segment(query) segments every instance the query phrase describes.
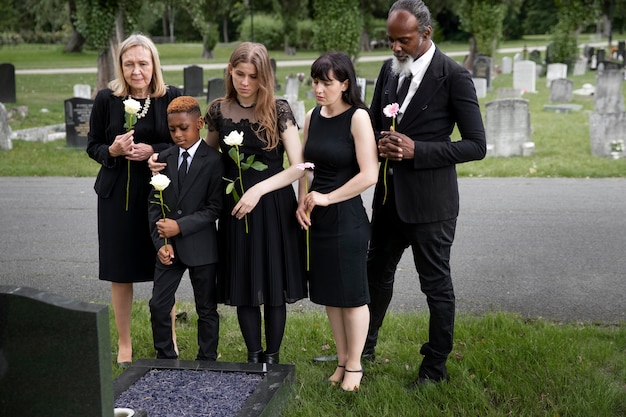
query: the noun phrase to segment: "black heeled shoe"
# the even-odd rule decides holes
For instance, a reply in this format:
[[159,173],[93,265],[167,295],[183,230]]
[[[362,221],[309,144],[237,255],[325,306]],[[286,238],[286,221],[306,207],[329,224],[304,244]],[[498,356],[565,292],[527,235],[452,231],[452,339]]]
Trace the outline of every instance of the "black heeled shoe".
[[263,352],[264,351],[260,350],[256,352],[252,352],[248,351],[248,355],[247,362],[250,363],[262,363],[263,361]]
[[274,352],[276,353],[267,354],[269,353],[264,353],[264,362],[268,364],[279,364],[279,352]]

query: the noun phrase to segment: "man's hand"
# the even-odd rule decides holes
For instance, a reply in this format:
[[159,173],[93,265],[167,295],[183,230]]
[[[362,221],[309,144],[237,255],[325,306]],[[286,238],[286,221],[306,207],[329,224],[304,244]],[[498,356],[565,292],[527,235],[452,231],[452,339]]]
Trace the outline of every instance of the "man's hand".
[[159,237],[164,238],[170,238],[180,234],[180,229],[177,222],[172,219],[167,218],[165,219],[161,219],[155,223],[158,231]]
[[384,136],[378,140],[378,150],[381,157],[390,159],[391,160],[400,161],[403,159],[413,159],[414,155],[414,143],[412,139],[401,133],[393,131],[384,131],[380,133]]

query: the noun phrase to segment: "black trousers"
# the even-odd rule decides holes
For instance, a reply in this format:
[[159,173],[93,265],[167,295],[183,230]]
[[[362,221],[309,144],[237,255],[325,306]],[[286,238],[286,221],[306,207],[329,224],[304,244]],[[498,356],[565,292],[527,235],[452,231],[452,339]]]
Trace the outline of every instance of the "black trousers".
[[426,296],[430,313],[429,328],[429,340],[421,347],[420,352],[424,357],[419,372],[419,377],[440,380],[447,378],[446,360],[452,349],[455,313],[455,299],[450,270],[450,253],[455,233],[456,219],[424,224],[410,224],[402,222],[398,217],[392,195],[383,207],[373,212],[372,225],[372,234],[367,262],[370,297],[370,325],[364,353],[374,353],[379,331],[392,297],[396,268],[406,248],[411,247],[421,290]]
[[185,270],[189,269],[189,274],[194,294],[195,305],[198,316],[198,325],[197,336],[199,348],[196,360],[216,360],[219,335],[219,316],[217,311],[216,292],[216,264],[188,267],[177,259],[172,265],[166,266],[157,261],[152,294],[149,304],[150,308],[154,347],[157,353],[157,359],[176,359],[177,355],[174,349],[172,337],[172,327],[170,313],[175,301],[175,294]]

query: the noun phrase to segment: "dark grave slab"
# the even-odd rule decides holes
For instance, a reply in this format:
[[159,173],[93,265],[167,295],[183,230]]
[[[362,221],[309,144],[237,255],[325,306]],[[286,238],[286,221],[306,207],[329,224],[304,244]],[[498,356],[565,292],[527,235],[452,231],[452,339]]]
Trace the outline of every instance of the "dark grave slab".
[[90,99],[76,97],[65,100],[65,115],[66,143],[68,147],[76,147],[86,149],[88,138],[90,116],[94,101]]
[[85,303],[26,287],[0,286],[0,416],[35,416],[39,417],[80,416],[113,417],[113,390],[108,307],[104,305]]
[[214,99],[219,98],[225,96],[226,92],[225,82],[223,78],[212,78],[208,80],[207,89],[207,104],[212,102]]
[[5,103],[16,103],[16,90],[15,67],[13,64],[7,63],[0,63],[0,102]]
[[196,97],[202,94],[204,86],[203,73],[203,69],[199,66],[193,65],[184,68],[184,94],[191,96]]
[[478,55],[473,63],[473,78],[482,78],[487,80],[487,89],[490,89],[491,85],[491,74],[492,60],[490,57],[483,55]]
[[210,415],[214,417],[230,417],[275,416],[280,415],[281,411],[291,395],[295,379],[295,366],[220,362],[190,361],[153,359],[155,360],[140,359],[136,361],[114,381],[115,407],[145,410],[150,417],[181,415],[197,417]]

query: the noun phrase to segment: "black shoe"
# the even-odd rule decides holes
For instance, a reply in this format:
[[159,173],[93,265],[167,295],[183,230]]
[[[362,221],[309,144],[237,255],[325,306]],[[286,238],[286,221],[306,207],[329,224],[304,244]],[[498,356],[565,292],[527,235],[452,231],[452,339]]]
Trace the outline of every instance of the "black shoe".
[[129,368],[132,364],[132,362],[117,362],[117,364],[120,368],[124,369]]
[[279,352],[274,352],[276,353],[267,354],[269,353],[264,353],[264,362],[268,364],[279,364]]
[[364,351],[361,356],[362,360],[371,362],[375,361],[376,357],[374,350],[370,350],[372,351]]
[[260,350],[257,352],[248,352],[248,356],[247,361],[249,363],[259,363],[263,362],[263,352],[264,351]]

